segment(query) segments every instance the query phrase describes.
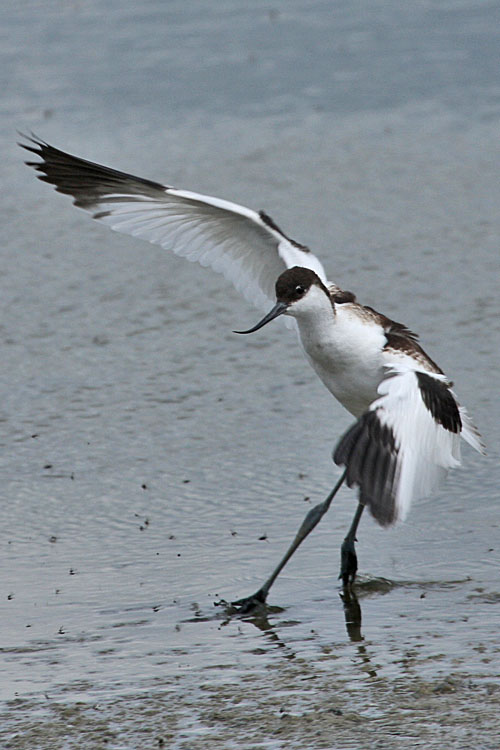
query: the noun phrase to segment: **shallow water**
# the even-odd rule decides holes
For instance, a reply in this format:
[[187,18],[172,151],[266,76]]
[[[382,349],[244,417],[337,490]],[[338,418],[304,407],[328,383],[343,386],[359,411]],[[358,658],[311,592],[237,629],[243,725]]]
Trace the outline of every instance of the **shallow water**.
[[[0,129],[4,150],[3,232],[0,402],[2,483],[0,733],[2,748],[77,748],[497,748],[499,728],[499,450],[499,171],[498,7],[476,1],[405,6],[389,2],[352,4],[258,3],[249,9],[235,0],[210,9],[202,3],[73,3],[30,2],[3,10]],[[332,278],[366,302],[420,332],[424,346],[449,374],[488,444],[486,459],[464,447],[463,465],[431,499],[416,504],[403,527],[386,532],[365,517],[359,532],[360,579],[357,602],[342,602],[336,578],[340,544],[354,508],[355,494],[346,489],[274,585],[265,617],[235,618],[213,602],[252,593],[276,563],[309,507],[326,495],[339,473],[329,458],[335,441],[351,420],[307,367],[293,337],[277,323],[251,338],[236,338],[230,331],[256,323],[258,314],[216,275],[98,225],[33,177],[15,143],[15,128],[35,132],[61,148],[141,175],[266,209],[285,230],[319,254]],[[360,606],[361,626],[351,624]]]

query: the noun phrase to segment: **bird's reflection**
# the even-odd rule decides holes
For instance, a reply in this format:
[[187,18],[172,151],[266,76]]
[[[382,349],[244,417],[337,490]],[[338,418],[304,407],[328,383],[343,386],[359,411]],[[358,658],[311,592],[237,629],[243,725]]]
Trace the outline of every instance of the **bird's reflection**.
[[344,588],[340,594],[344,609],[345,623],[348,637],[353,642],[359,642],[363,640],[363,637],[361,631],[362,613],[359,601],[353,589],[351,588]]

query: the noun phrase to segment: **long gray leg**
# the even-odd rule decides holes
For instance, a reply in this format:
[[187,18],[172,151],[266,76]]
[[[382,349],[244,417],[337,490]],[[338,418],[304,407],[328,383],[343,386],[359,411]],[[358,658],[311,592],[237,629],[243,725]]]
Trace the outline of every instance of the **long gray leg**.
[[265,602],[271,587],[281,571],[299,546],[320,521],[323,516],[328,510],[333,499],[343,483],[347,472],[345,470],[342,475],[326,499],[321,503],[315,506],[308,512],[297,533],[292,543],[282,559],[270,576],[259,590],[251,596],[230,603],[238,608],[241,613],[248,612],[257,605]]
[[354,582],[358,566],[357,557],[355,549],[356,535],[357,530],[365,505],[359,502],[353,520],[341,548],[341,568],[339,576],[342,580],[344,590],[349,589]]

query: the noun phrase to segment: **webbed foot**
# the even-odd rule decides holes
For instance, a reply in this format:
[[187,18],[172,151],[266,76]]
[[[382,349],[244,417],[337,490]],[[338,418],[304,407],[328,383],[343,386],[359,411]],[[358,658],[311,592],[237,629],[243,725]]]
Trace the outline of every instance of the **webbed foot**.
[[250,596],[237,600],[231,602],[231,606],[237,610],[239,614],[247,614],[257,607],[264,605],[267,597],[267,591],[260,589]]

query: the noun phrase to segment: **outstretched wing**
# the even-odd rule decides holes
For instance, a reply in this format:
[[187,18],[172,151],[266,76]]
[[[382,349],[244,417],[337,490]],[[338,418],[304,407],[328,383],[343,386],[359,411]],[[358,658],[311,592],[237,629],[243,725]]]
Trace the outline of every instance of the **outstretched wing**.
[[444,478],[449,469],[460,464],[460,436],[479,452],[485,452],[482,443],[464,408],[459,406],[450,384],[444,375],[432,372],[416,371],[404,365],[389,365],[389,375],[378,387],[380,396],[339,441],[334,454],[334,462],[347,468],[346,484],[360,487],[360,502],[368,506],[375,519],[384,527],[406,518],[412,500],[430,494]]
[[287,237],[268,215],[221,199],[178,189],[118,171],[78,158],[53,147],[39,139],[24,136],[29,143],[18,144],[40,157],[41,161],[25,163],[42,173],[39,179],[55,185],[57,191],[73,196],[75,205],[92,213],[93,217],[107,224],[114,230],[139,237],[223,274],[249,301],[264,309],[275,299],[274,285],[279,275],[288,268],[299,266],[310,268],[326,283],[324,270],[319,260],[305,247]]

